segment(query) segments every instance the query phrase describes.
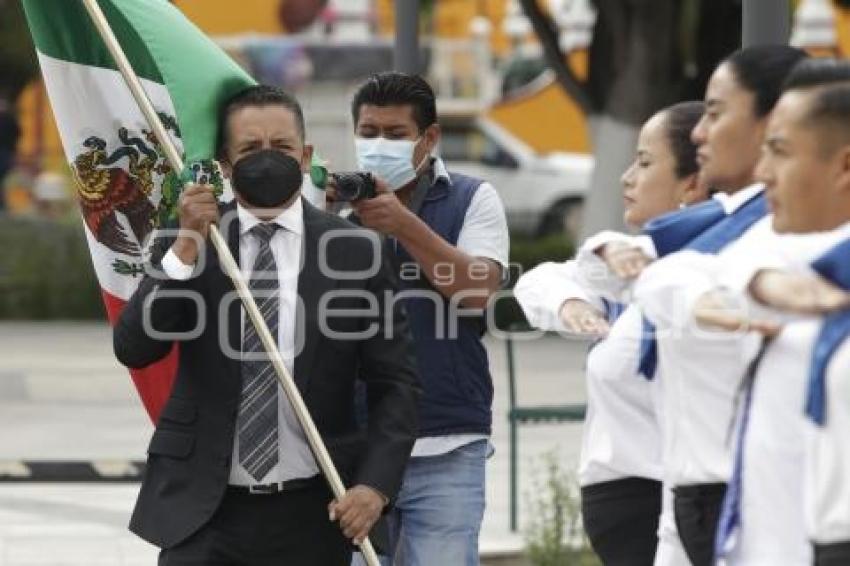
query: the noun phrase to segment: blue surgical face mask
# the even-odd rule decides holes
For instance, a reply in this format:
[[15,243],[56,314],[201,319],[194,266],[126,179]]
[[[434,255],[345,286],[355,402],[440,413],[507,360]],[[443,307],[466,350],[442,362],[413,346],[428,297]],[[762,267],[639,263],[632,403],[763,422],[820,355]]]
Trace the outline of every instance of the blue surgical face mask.
[[413,162],[414,149],[419,140],[390,140],[382,137],[368,138],[357,137],[355,141],[358,164],[360,170],[369,172],[385,182],[395,192],[415,179],[422,164],[414,167]]

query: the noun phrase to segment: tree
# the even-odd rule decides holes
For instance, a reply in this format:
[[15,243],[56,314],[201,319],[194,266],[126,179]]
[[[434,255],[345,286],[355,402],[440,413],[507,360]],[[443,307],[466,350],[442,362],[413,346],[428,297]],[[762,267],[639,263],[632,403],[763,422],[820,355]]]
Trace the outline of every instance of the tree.
[[589,57],[589,76],[586,82],[579,81],[568,65],[558,43],[558,32],[552,18],[542,7],[539,0],[519,0],[543,48],[544,56],[561,86],[585,111],[589,118],[595,152],[596,165],[584,211],[583,233],[587,235],[604,228],[622,228],[622,202],[619,178],[632,159],[640,125],[657,110],[679,100],[702,98],[705,84],[718,61],[738,47],[740,42],[741,18],[740,0],[595,0],[597,15]]

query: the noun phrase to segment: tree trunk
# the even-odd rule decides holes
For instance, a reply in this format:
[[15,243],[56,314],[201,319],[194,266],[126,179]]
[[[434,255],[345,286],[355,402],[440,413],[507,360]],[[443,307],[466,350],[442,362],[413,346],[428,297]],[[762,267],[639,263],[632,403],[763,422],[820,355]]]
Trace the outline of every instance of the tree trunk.
[[591,54],[590,88],[600,113],[593,117],[591,125],[595,160],[595,168],[588,197],[586,201],[581,236],[586,237],[604,229],[624,229],[624,210],[620,178],[633,159],[640,127],[653,113],[679,99],[683,79],[677,34],[680,12],[677,0],[597,0],[598,17]]
[[[525,12],[543,47],[545,58],[563,89],[585,109],[590,121],[596,165],[585,204],[582,234],[586,236],[606,228],[623,228],[623,204],[620,177],[632,160],[640,127],[653,113],[679,100],[687,94],[689,98],[701,98],[705,80],[718,61],[736,47],[740,20],[740,0],[595,0],[597,17],[590,54],[590,70],[587,84],[580,83],[571,71],[558,47],[557,34],[553,21],[540,7],[539,0],[520,0]],[[686,78],[683,48],[685,43],[692,44],[690,76]],[[693,14],[698,8],[701,18],[685,18],[686,13]],[[701,90],[698,94],[692,90],[695,86]]]
[[590,191],[584,205],[581,234],[582,239],[605,229],[624,230],[623,213],[623,193],[620,178],[633,159],[637,142],[639,127],[619,120],[609,115],[597,115],[590,118],[590,127],[593,145],[596,149],[594,153],[595,165],[591,181]]

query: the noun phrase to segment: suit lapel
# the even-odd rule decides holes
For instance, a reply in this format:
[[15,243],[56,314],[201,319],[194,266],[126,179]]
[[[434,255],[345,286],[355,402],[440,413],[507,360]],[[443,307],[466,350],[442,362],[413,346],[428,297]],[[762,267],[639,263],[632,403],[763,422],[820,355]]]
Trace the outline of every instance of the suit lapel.
[[306,391],[320,336],[320,329],[318,321],[318,305],[323,294],[335,288],[335,280],[324,276],[319,270],[319,240],[322,234],[329,229],[324,214],[302,199],[304,211],[304,234],[302,240],[302,266],[298,280],[298,291],[299,303],[296,324],[296,345],[298,353],[295,360],[295,381],[302,393]]

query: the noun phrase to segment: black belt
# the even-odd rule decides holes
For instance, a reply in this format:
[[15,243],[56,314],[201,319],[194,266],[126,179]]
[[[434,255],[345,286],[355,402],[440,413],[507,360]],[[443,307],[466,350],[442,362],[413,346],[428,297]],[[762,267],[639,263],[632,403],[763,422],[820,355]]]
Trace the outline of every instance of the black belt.
[[850,559],[850,541],[844,542],[824,544],[814,543],[814,549],[815,559],[814,564],[818,566],[833,566],[846,565]]
[[276,483],[254,485],[250,486],[228,485],[228,491],[241,494],[260,495],[270,495],[319,487],[323,484],[322,475],[316,475],[309,478],[299,478]]
[[674,486],[673,491],[676,496],[688,498],[717,497],[723,497],[727,487],[727,483],[707,483],[703,484],[691,484]]

